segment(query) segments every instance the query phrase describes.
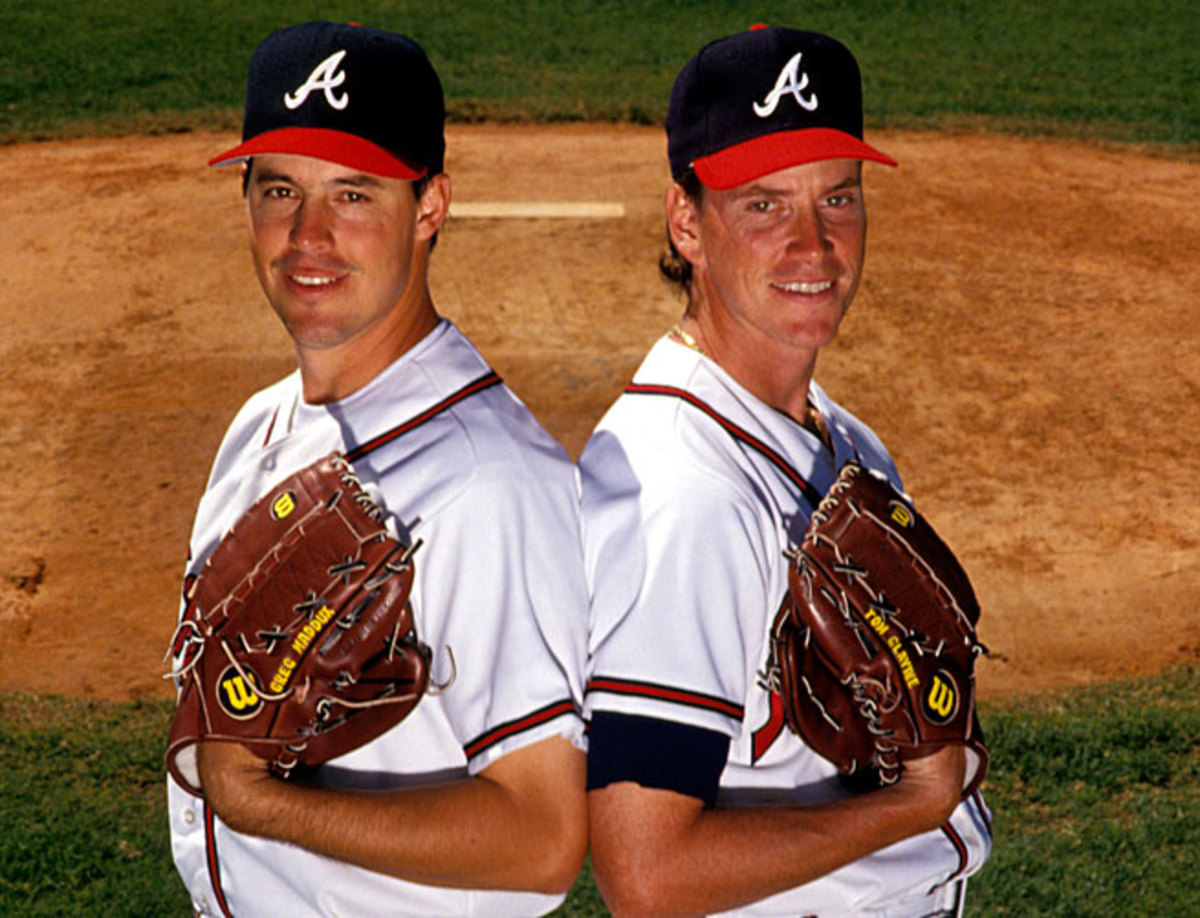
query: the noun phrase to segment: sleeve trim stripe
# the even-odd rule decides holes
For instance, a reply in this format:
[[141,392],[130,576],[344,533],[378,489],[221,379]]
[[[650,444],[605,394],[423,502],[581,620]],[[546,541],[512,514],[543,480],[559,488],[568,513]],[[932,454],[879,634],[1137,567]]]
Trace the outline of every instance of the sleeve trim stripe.
[[948,822],[941,827],[943,832],[955,848],[959,856],[959,867],[944,881],[948,883],[960,877],[966,870],[969,865],[969,856],[966,844],[955,828]]
[[731,701],[713,696],[662,685],[646,682],[605,677],[595,677],[587,685],[587,693],[598,692],[659,700],[720,713],[740,721],[744,718],[744,707]]
[[232,914],[228,906],[222,884],[219,859],[217,849],[215,814],[211,807],[205,799],[203,806],[205,829],[206,853],[207,864],[210,876],[210,883],[223,918],[232,918]]
[[534,728],[563,715],[577,713],[574,703],[569,699],[552,703],[523,717],[501,724],[482,734],[462,747],[469,760],[504,739]]

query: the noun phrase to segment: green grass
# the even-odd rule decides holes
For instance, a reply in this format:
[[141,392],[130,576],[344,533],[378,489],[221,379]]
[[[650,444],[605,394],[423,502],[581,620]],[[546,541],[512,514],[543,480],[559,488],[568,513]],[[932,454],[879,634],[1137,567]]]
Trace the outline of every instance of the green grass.
[[174,871],[167,837],[162,761],[170,709],[164,704],[121,704],[23,695],[0,695],[0,899],[0,914],[8,916],[158,916],[187,914],[189,902]]
[[[1190,666],[1153,677],[983,707],[981,713],[994,759],[984,790],[993,812],[996,840],[992,858],[970,884],[968,915],[1177,915],[1200,898],[1200,880],[1191,865],[1200,842],[1200,670]],[[161,702],[123,704],[21,695],[0,695],[0,815],[0,914],[7,916],[107,915],[112,916],[185,915],[189,904],[170,860],[161,762],[171,707]],[[576,918],[607,914],[586,869],[560,914]]]
[[995,816],[996,844],[992,858],[971,886],[971,906],[978,914],[1041,915],[1178,915],[1197,909],[1200,892],[1194,861],[1200,838],[1200,669],[1182,668],[1155,678],[1123,682],[1026,702],[984,708],[984,726],[995,761],[986,786],[986,796]]
[[[5,0],[0,37],[0,141],[236,127],[246,64],[255,43],[275,27],[312,18],[350,19],[407,32],[423,42],[444,79],[452,119],[660,121],[675,71],[703,42],[749,24],[743,3],[659,0],[462,0],[452,5],[386,0],[311,2],[137,0]],[[920,128],[973,127],[1194,149],[1199,145],[1200,23],[1189,0],[958,0],[818,0],[757,4],[752,19],[829,31],[849,43],[862,61],[870,122]],[[971,886],[969,915],[1176,915],[1200,896],[1190,855],[1199,849],[1200,673],[1189,667],[1155,678],[983,708],[994,760],[986,788],[997,831],[995,854]],[[188,902],[170,864],[160,763],[170,709],[159,703],[118,704],[14,695],[0,697],[0,915],[184,915]],[[586,871],[563,911],[570,916],[605,914]]]
[[735,0],[461,0],[451,5],[399,0],[328,2],[125,0],[6,0],[0,37],[0,140],[235,127],[238,123],[246,64],[255,44],[273,28],[311,18],[344,19],[407,32],[422,41],[444,79],[452,119],[661,121],[673,76],[700,44],[759,20],[829,31],[850,44],[863,64],[869,120],[874,124],[921,128],[974,127],[1130,142],[1193,146],[1200,143],[1200,107],[1194,100],[1200,77],[1200,21],[1190,0],[895,0],[764,2],[748,8]]

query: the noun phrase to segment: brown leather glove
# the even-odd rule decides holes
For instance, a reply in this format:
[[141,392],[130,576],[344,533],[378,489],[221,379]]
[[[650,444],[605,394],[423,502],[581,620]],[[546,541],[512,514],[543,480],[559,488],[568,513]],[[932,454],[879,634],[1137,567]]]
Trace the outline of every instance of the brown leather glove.
[[416,637],[409,598],[413,582],[412,548],[404,548],[383,526],[383,514],[362,488],[346,460],[335,453],[291,476],[252,506],[219,543],[188,592],[190,601],[167,654],[176,657],[174,675],[180,688],[179,705],[170,730],[166,762],[171,775],[192,794],[203,795],[195,763],[195,743],[200,740],[237,741],[268,762],[273,773],[285,778],[297,764],[316,765],[363,745],[399,722],[413,709],[427,689],[430,652]]
[[964,797],[976,788],[986,773],[988,757],[975,709],[974,661],[986,651],[975,637],[980,609],[967,575],[949,548],[886,478],[852,461],[846,465],[814,514],[801,545],[790,555],[789,596],[774,623],[768,682],[781,693],[788,725],[811,747],[836,765],[852,786],[867,788],[897,782],[905,760],[928,755],[947,743],[963,744],[969,752]]

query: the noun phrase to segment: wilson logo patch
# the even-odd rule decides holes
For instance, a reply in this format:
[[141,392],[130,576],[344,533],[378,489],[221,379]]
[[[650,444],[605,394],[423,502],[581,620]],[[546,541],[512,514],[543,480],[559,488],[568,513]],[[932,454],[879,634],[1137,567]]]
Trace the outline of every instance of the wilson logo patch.
[[272,518],[278,521],[282,520],[289,516],[296,508],[296,498],[294,493],[290,491],[285,491],[273,500],[270,511]]
[[903,528],[912,528],[914,521],[914,516],[912,510],[900,501],[892,501],[889,506],[889,516],[895,523]]
[[923,710],[928,720],[934,724],[943,725],[951,721],[957,712],[959,704],[959,693],[954,679],[943,670],[939,670],[932,679],[923,697]]
[[223,711],[232,718],[239,720],[247,720],[253,718],[262,708],[262,700],[255,690],[258,685],[258,680],[251,671],[245,670],[249,683],[234,666],[228,666],[218,681],[216,690],[217,700]]

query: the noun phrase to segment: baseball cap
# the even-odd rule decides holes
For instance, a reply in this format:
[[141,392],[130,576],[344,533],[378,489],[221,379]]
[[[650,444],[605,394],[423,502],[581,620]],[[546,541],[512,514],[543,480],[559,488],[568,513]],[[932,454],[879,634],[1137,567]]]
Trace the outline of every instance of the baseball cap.
[[676,179],[692,168],[703,185],[716,189],[729,189],[780,169],[815,161],[842,158],[877,161],[894,167],[897,162],[863,141],[862,80],[854,55],[839,41],[820,33],[776,27],[756,26],[746,31],[708,43],[681,70],[672,89],[666,120],[670,168]]
[[404,35],[349,24],[311,22],[275,31],[260,43],[250,60],[241,144],[209,160],[209,166],[227,165],[266,153],[295,154],[323,159],[374,174],[411,180],[443,171],[444,149],[444,100],[440,81],[421,46]]

